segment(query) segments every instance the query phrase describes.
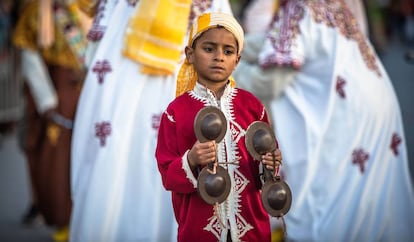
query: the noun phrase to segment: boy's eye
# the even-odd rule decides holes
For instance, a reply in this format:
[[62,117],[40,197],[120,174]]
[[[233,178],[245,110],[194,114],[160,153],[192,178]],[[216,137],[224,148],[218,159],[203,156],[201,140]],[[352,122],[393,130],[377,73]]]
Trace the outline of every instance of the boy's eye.
[[226,55],[230,55],[234,54],[234,51],[232,50],[224,50],[224,54]]
[[211,47],[204,47],[204,50],[207,52],[212,52],[213,50],[213,48]]

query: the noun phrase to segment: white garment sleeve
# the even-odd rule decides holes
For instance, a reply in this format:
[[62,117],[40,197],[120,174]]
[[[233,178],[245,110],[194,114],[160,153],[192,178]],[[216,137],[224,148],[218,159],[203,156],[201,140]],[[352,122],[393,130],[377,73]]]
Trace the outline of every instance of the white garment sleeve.
[[277,98],[282,95],[286,87],[292,82],[297,71],[291,68],[285,67],[271,67],[264,70],[256,63],[252,64],[246,61],[242,60],[239,63],[237,68],[233,75],[236,81],[238,87],[250,91],[260,99],[263,101],[269,101],[273,99]]
[[258,56],[265,40],[265,33],[259,34],[247,34],[245,40],[245,47],[243,51],[242,57],[233,75],[236,81],[238,87],[245,89],[250,91],[263,101],[269,101],[282,95],[284,90],[292,81],[294,76],[297,71],[289,67],[281,67],[273,66],[263,70],[259,65],[258,60]]
[[252,0],[246,8],[243,21],[242,22],[246,32],[246,34],[259,33],[264,33],[267,29],[272,19],[278,3],[274,0]]
[[57,107],[58,102],[57,95],[51,79],[44,62],[43,61],[38,53],[34,51],[25,48],[22,52],[22,69],[23,75],[27,82],[39,113],[43,113],[49,109]]

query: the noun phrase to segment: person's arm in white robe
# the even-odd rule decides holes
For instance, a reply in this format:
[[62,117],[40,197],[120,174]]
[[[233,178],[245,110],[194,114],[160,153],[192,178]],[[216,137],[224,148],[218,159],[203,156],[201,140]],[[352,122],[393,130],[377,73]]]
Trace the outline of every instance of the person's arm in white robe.
[[35,51],[28,49],[22,49],[22,69],[23,75],[29,87],[31,93],[33,97],[37,110],[39,114],[46,114],[47,112],[56,108],[58,104],[58,100],[55,88],[49,74],[45,64],[39,54]]

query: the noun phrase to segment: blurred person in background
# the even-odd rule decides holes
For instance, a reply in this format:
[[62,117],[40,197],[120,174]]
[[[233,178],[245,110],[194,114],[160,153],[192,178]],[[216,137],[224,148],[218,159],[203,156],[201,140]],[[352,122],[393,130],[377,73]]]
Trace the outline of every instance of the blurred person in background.
[[24,140],[25,153],[28,161],[33,191],[33,202],[24,222],[30,223],[30,219],[40,213],[48,225],[57,229],[52,238],[56,241],[68,241],[68,229],[71,212],[70,181],[70,155],[73,120],[80,91],[85,72],[84,57],[86,46],[85,31],[88,27],[88,19],[84,17],[76,6],[64,0],[32,0],[26,2],[22,9],[13,37],[13,43],[22,51],[22,72],[28,87],[27,97],[26,124],[27,131]]
[[18,124],[23,117],[24,107],[23,84],[24,84],[20,69],[20,52],[12,45],[12,35],[14,27],[16,23],[18,11],[20,5],[20,1],[4,0],[0,2],[0,146],[2,141],[2,137],[13,134],[16,130]]
[[404,44],[406,48],[405,59],[409,64],[414,64],[414,0],[393,0],[391,9],[393,21],[391,22],[393,23],[392,27],[395,32],[396,29],[396,33],[400,41]]
[[266,33],[249,41],[247,37],[242,58],[234,74],[240,87],[249,90],[268,103],[281,149],[285,161],[280,173],[292,188],[293,206],[285,217],[287,229],[287,240],[300,241],[410,241],[414,239],[414,232],[411,227],[414,222],[414,195],[408,167],[408,160],[400,107],[388,75],[363,30],[344,1],[316,0],[289,0],[280,2],[279,9]]
[[368,24],[368,28],[370,40],[376,51],[380,55],[385,51],[389,43],[390,39],[391,28],[390,21],[391,7],[396,0],[363,0],[366,7],[367,20]]
[[205,11],[231,12],[228,0],[214,0],[156,1],[150,0],[134,1],[128,0],[108,1],[78,0],[79,4],[84,11],[95,18],[88,34],[89,44],[86,57],[89,68],[78,106],[75,121],[71,167],[71,178],[73,205],[73,212],[71,222],[71,240],[75,242],[80,241],[177,241],[177,227],[171,204],[171,194],[164,190],[154,154],[158,129],[161,115],[169,103],[175,96],[175,78],[179,65],[184,59],[183,52],[187,31],[193,19]]
[[394,36],[398,37],[401,42],[409,46],[414,44],[414,0],[391,0],[388,9],[389,14],[386,20],[388,24],[389,32]]
[[[240,10],[245,12],[239,15],[243,16],[242,22],[245,30],[247,42],[243,61],[241,62],[252,60],[254,61],[257,57],[258,49],[262,42],[266,32],[271,26],[272,20],[278,10],[281,0],[252,0]],[[361,0],[345,0],[347,5],[354,15],[362,31],[366,35],[368,35],[368,27],[364,4]],[[283,226],[281,219],[273,218],[271,220],[273,229],[272,236],[273,241],[284,241]],[[264,99],[263,102],[268,108],[270,111],[269,100]]]

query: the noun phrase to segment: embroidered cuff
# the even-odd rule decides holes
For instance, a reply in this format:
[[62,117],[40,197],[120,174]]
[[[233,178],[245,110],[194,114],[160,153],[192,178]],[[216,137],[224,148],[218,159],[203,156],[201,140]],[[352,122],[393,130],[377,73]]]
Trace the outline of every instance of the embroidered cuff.
[[259,59],[259,64],[262,69],[267,69],[271,67],[278,66],[291,67],[296,70],[298,70],[302,67],[303,63],[303,57],[290,55],[286,55],[279,53],[274,53],[270,55]]
[[193,185],[194,188],[197,188],[197,180],[194,175],[191,169],[187,158],[189,150],[187,150],[183,156],[182,159],[182,167],[186,174],[186,176],[190,181]]

